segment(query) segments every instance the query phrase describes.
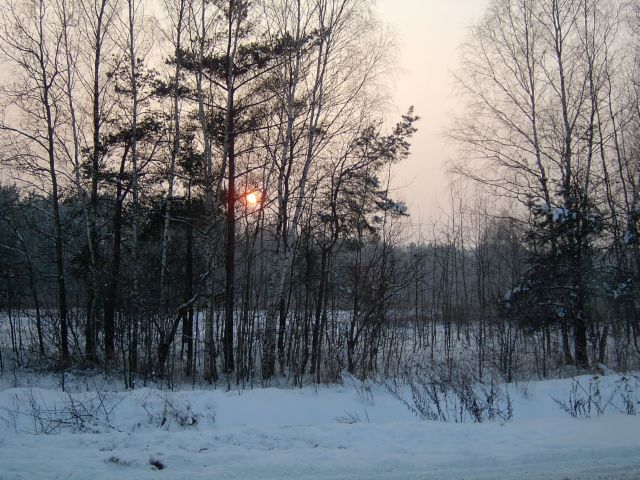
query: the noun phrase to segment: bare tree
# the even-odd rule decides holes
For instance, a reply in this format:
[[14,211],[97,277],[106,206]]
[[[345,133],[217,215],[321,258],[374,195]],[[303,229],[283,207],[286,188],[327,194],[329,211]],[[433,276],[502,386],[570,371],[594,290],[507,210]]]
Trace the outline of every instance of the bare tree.
[[556,297],[546,316],[560,325],[563,333],[563,347],[566,363],[573,363],[567,329],[573,328],[575,362],[580,369],[588,366],[587,343],[587,326],[591,325],[588,272],[594,267],[593,240],[599,229],[596,219],[601,215],[595,205],[600,173],[594,161],[597,140],[603,126],[599,119],[602,100],[603,69],[611,60],[616,40],[616,19],[609,11],[609,2],[594,0],[552,0],[541,2],[525,0],[497,0],[492,3],[483,21],[474,29],[471,42],[465,48],[464,67],[458,78],[460,87],[468,102],[466,119],[461,120],[451,133],[479,162],[474,166],[458,166],[458,172],[491,188],[494,192],[518,202],[531,214],[534,257],[555,271],[555,287],[546,291]]
[[59,333],[59,344],[61,365],[66,365],[69,360],[68,327],[68,310],[64,263],[62,226],[60,208],[60,193],[58,150],[56,146],[58,127],[62,120],[59,85],[63,74],[62,47],[62,30],[44,0],[34,0],[26,2],[16,2],[8,1],[3,4],[4,15],[0,29],[0,53],[13,64],[17,79],[11,86],[2,88],[3,98],[9,103],[3,106],[3,119],[0,129],[12,148],[8,155],[32,173],[41,174],[45,171],[49,177],[58,297]]

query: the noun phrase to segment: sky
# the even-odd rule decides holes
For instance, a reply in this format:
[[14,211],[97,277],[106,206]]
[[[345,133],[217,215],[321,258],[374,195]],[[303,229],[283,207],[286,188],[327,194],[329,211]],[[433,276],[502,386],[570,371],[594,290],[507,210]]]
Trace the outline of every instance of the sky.
[[393,124],[412,104],[421,119],[417,125],[418,131],[413,140],[411,156],[396,167],[393,179],[396,199],[405,201],[408,205],[414,232],[419,228],[441,218],[440,207],[446,207],[448,200],[448,178],[445,172],[447,163],[456,153],[456,146],[445,139],[443,132],[451,120],[452,114],[460,105],[454,97],[452,73],[458,66],[460,44],[464,41],[470,25],[479,19],[489,0],[377,0],[376,6],[379,17],[395,37],[399,53],[399,68],[391,89],[394,108],[388,115]]
[[415,108],[415,113],[422,118],[417,125],[418,131],[413,140],[411,156],[396,167],[393,180],[396,198],[403,200],[408,204],[412,224],[420,223],[427,224],[439,217],[439,206],[447,206],[448,191],[447,162],[456,155],[456,146],[446,139],[443,133],[455,110],[460,108],[460,103],[454,97],[452,72],[459,66],[459,47],[465,39],[470,26],[480,18],[489,0],[377,0],[377,9],[381,20],[388,25],[397,40],[400,54],[399,63],[400,68],[392,88],[393,101],[396,110],[389,116],[397,118],[412,104]]

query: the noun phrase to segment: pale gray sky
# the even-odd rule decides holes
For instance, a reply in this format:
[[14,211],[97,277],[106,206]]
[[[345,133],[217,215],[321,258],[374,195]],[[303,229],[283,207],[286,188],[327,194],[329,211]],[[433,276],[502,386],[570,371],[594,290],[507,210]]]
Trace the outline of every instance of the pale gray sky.
[[446,163],[455,153],[455,146],[446,141],[442,133],[459,104],[454,97],[451,72],[457,69],[459,57],[458,47],[465,39],[469,26],[480,18],[489,0],[378,0],[377,7],[380,17],[395,32],[400,48],[400,70],[393,92],[394,102],[399,113],[403,113],[411,105],[415,105],[415,111],[422,118],[417,126],[419,130],[412,143],[412,155],[396,168],[393,184],[397,187],[404,187],[395,196],[407,202],[413,223],[431,219],[437,215],[436,203],[446,207],[447,199],[447,178],[445,174]]
[[489,0],[377,0],[377,8],[380,18],[393,32],[397,40],[400,54],[399,63],[400,69],[392,92],[396,111],[388,117],[394,122],[412,104],[421,119],[417,126],[419,130],[413,140],[411,157],[395,168],[393,185],[397,188],[396,197],[407,202],[412,223],[428,222],[438,216],[437,204],[446,207],[448,190],[445,172],[446,163],[455,153],[455,147],[446,141],[442,133],[454,110],[459,106],[453,95],[451,71],[457,68],[459,56],[458,47],[464,40],[469,26],[480,17]]

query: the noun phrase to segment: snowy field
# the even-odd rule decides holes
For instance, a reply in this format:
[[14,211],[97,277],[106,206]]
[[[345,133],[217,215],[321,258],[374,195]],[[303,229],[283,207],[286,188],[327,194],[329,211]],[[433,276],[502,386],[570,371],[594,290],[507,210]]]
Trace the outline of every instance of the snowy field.
[[[638,377],[630,377],[632,389],[620,390],[619,375],[609,374],[592,383],[592,377],[580,377],[580,388],[570,379],[507,386],[513,409],[513,419],[479,423],[423,422],[382,385],[364,384],[348,379],[342,386],[298,389],[258,389],[242,391],[200,390],[164,391],[149,389],[121,392],[100,388],[69,394],[55,388],[18,387],[0,391],[0,479],[284,479],[640,479],[640,416],[624,414],[627,408],[638,410]],[[583,415],[573,419],[553,398],[569,404],[572,398]],[[582,402],[589,387],[599,400],[592,405]]]

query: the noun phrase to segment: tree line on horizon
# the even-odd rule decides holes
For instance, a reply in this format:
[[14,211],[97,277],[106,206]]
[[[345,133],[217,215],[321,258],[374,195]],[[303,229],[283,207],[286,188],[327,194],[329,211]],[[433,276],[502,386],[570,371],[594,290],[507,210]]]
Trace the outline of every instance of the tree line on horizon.
[[0,160],[15,181],[0,185],[0,311],[8,334],[0,347],[0,362],[49,368],[92,367],[120,373],[129,388],[141,379],[184,378],[210,382],[335,381],[345,372],[362,378],[400,376],[415,363],[442,362],[451,368],[464,363],[479,380],[498,373],[508,382],[534,373],[545,377],[602,364],[624,370],[638,365],[638,154],[637,37],[638,5],[609,0],[493,0],[464,47],[457,82],[466,109],[447,133],[461,145],[460,159],[453,167],[460,186],[453,188],[446,217],[429,234],[410,239],[407,206],[392,197],[391,168],[408,155],[418,119],[411,108],[394,123],[386,114],[389,75],[394,66],[394,46],[368,0],[176,0],[156,3],[144,0],[2,0],[6,14],[0,24],[0,54],[11,72],[0,87]]

